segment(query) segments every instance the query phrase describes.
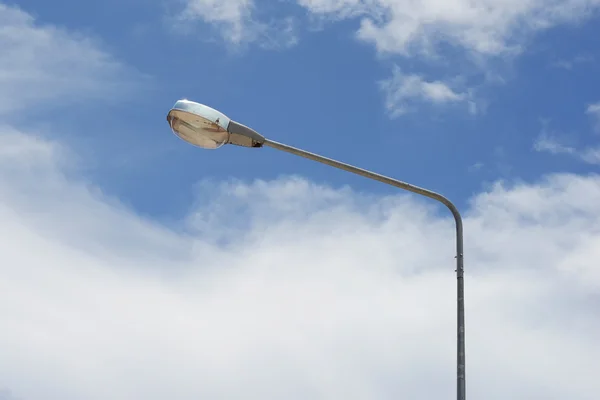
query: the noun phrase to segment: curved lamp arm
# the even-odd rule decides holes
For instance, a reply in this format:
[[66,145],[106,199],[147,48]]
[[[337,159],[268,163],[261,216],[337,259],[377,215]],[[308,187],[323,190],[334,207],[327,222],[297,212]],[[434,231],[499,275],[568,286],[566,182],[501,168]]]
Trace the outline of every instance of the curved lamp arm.
[[465,326],[464,293],[463,244],[463,229],[462,218],[456,206],[447,198],[435,192],[422,188],[385,176],[303,150],[264,138],[262,145],[286,152],[368,178],[433,199],[445,205],[450,211],[454,217],[456,229],[456,258],[457,297],[457,400],[465,400],[466,396],[465,369]]

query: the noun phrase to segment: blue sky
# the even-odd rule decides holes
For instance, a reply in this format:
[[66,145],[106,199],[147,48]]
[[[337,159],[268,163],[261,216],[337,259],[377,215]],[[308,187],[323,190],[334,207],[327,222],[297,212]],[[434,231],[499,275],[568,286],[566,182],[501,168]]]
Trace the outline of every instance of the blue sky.
[[[465,216],[467,288],[467,386],[472,397],[501,398],[596,399],[600,389],[592,371],[599,354],[597,337],[598,272],[600,207],[600,78],[598,74],[599,0],[460,0],[411,2],[404,0],[110,0],[94,2],[24,0],[0,5],[0,203],[6,252],[1,256],[0,319],[12,322],[0,337],[5,360],[0,361],[0,385],[18,398],[104,399],[145,398],[396,398],[402,392],[433,400],[453,393],[453,235],[447,211],[378,183],[270,149],[223,148],[211,151],[190,147],[171,133],[165,118],[171,106],[181,97],[204,103],[276,140],[435,190],[454,200]],[[574,379],[565,383],[563,361],[571,367]],[[518,347],[518,369],[506,355]]]
[[[52,3],[24,1],[17,5],[35,17],[35,26],[54,25],[78,35],[87,35],[119,66],[124,88],[93,104],[94,122],[82,136],[78,126],[91,118],[82,100],[69,99],[72,118],[43,118],[46,124],[61,124],[64,132],[93,159],[89,172],[103,188],[150,214],[167,215],[176,212],[190,200],[189,186],[199,178],[272,178],[281,174],[299,174],[337,186],[347,184],[361,190],[389,193],[388,188],[267,150],[256,153],[230,148],[211,153],[184,146],[166,131],[164,116],[174,101],[184,97],[211,105],[238,121],[254,127],[266,136],[441,191],[465,206],[465,200],[485,184],[500,178],[533,180],[548,172],[571,171],[582,173],[596,170],[597,156],[591,165],[574,156],[556,156],[535,150],[534,144],[545,131],[552,140],[581,151],[598,144],[598,134],[593,132],[595,113],[585,114],[587,107],[598,102],[597,51],[593,8],[582,15],[573,10],[579,2],[557,4],[561,15],[554,17],[539,3],[512,15],[501,7],[510,8],[510,2],[497,4],[498,22],[458,21],[443,16],[429,25],[418,26],[406,54],[400,44],[385,51],[373,47],[386,39],[361,40],[356,31],[376,11],[389,12],[391,2],[373,2],[375,10],[360,10],[359,2],[340,2],[329,15],[317,13],[328,2],[307,2],[305,8],[292,2],[167,2],[77,3],[64,0]],[[476,52],[488,36],[499,36],[500,45],[519,47],[518,52],[499,49]],[[427,32],[438,30],[443,34],[469,34],[473,43],[437,39]],[[457,98],[426,93],[425,82],[437,82]],[[532,19],[547,19],[548,29],[535,29]],[[238,39],[233,36],[237,25],[249,32]],[[387,16],[390,27],[404,16]],[[400,86],[414,75],[413,89]],[[425,39],[433,41],[429,49],[418,43]],[[207,15],[224,20],[211,23]],[[438,28],[436,24],[449,23],[449,28]],[[282,42],[273,49],[273,37]],[[424,5],[421,14],[433,12]]]

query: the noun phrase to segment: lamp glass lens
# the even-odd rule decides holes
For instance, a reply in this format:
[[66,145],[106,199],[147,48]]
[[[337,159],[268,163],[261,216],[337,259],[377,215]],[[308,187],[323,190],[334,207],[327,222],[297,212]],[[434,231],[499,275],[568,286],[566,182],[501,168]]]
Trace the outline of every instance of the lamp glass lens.
[[227,143],[229,136],[229,132],[217,123],[199,115],[184,111],[172,109],[167,118],[173,132],[179,137],[187,142],[196,146],[208,149],[216,149]]
[[205,105],[184,99],[176,102],[172,109],[169,113],[167,119],[173,132],[179,137],[189,143],[199,147],[210,149],[216,149],[229,142],[229,133],[227,129],[231,120],[219,111]]

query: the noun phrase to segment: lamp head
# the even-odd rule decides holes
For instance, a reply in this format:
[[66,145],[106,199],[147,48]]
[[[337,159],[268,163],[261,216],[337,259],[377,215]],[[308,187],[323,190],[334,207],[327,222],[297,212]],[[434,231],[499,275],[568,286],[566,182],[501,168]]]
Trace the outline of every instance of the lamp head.
[[205,105],[184,99],[177,101],[166,117],[173,132],[180,138],[191,144],[202,148],[211,149],[216,149],[227,143],[245,147],[261,147],[265,140],[264,137],[253,130],[232,120],[222,113],[212,108]]

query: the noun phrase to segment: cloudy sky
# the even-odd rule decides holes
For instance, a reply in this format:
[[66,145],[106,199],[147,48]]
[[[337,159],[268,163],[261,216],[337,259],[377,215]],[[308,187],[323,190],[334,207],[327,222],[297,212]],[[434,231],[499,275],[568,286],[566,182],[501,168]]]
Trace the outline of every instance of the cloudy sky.
[[208,104],[271,138],[441,192],[458,204],[465,221],[467,399],[504,399],[595,400],[599,398],[600,320],[600,92],[600,0],[126,0],[82,1],[0,0],[0,349],[0,400],[327,399],[452,399],[455,395],[455,289],[453,221],[447,210],[430,201],[275,150],[228,147],[211,151],[190,147],[170,132],[165,117],[175,100],[186,98]]

